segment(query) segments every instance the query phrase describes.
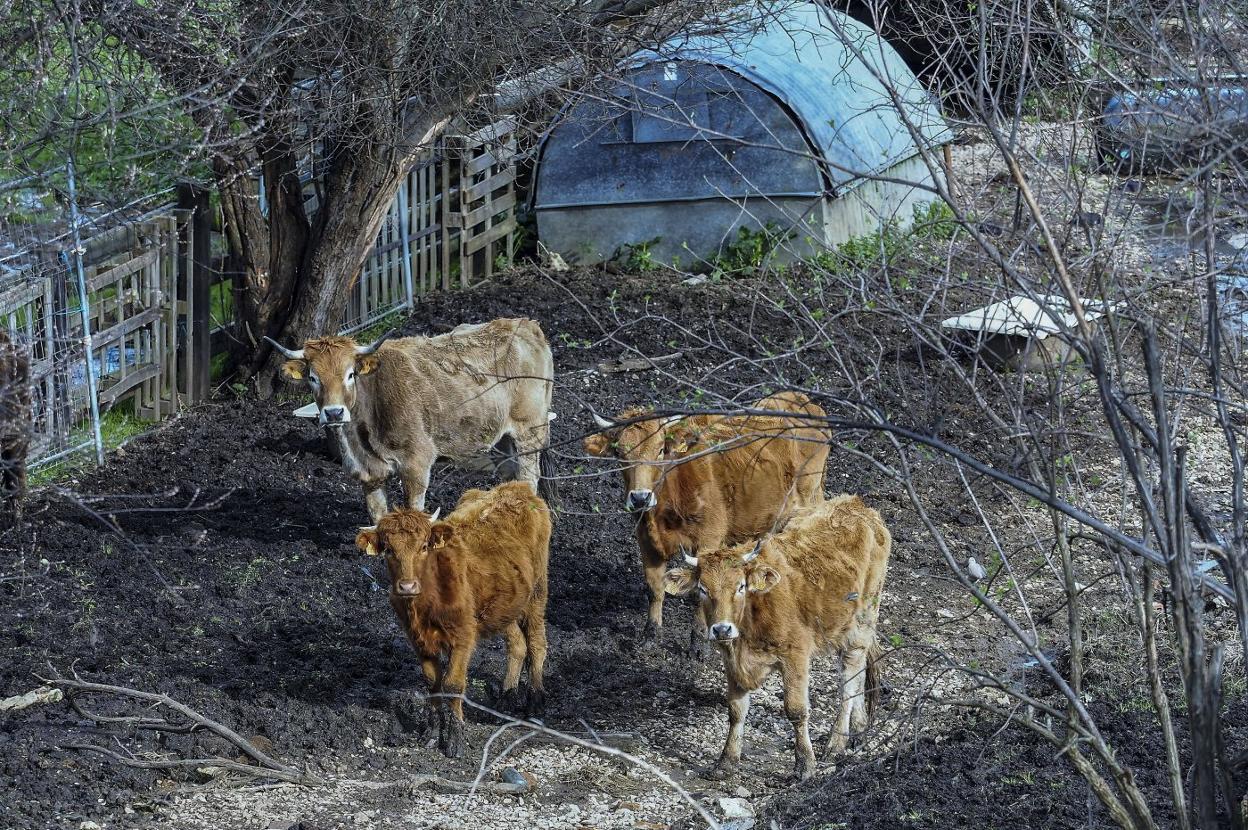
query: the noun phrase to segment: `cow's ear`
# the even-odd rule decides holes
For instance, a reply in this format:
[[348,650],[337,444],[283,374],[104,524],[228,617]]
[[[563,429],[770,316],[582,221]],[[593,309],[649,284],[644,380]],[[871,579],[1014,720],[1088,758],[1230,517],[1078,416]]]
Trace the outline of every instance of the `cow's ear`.
[[664,590],[666,594],[677,596],[687,595],[692,589],[694,582],[693,570],[687,568],[676,568],[666,572],[664,579]]
[[430,531],[429,540],[429,549],[435,549],[445,547],[453,537],[454,533],[453,527],[448,524],[440,523],[433,526]]
[[375,556],[379,554],[380,548],[380,542],[378,532],[374,529],[364,528],[359,531],[356,538],[356,545],[359,550],[365,554],[371,556]]
[[610,437],[603,433],[598,433],[587,437],[584,441],[584,448],[587,454],[600,457],[605,457],[610,453],[611,441]]
[[767,566],[759,566],[749,570],[746,575],[748,590],[752,593],[766,593],[775,587],[781,580],[780,574],[772,568]]
[[281,367],[281,372],[286,379],[293,381],[303,380],[307,370],[306,361],[292,359],[284,362]]
[[377,369],[380,360],[379,356],[375,354],[362,356],[356,360],[356,369],[359,374],[369,374]]

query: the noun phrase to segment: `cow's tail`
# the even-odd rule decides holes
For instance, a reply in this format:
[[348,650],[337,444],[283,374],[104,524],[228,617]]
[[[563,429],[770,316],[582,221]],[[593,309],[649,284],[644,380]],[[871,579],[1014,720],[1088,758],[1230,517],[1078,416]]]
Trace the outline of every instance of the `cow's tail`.
[[552,522],[556,520],[557,512],[560,508],[559,488],[555,468],[550,449],[546,447],[539,452],[539,469],[538,494],[545,500],[550,511]]
[[872,643],[867,652],[864,691],[866,709],[869,717],[873,717],[880,701],[882,684],[880,666],[880,660],[882,652],[877,639],[873,639]]

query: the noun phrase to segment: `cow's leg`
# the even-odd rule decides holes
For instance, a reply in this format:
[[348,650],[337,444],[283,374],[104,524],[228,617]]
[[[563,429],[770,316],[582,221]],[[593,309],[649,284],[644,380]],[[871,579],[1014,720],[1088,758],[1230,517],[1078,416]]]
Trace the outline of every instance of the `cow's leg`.
[[531,603],[523,622],[527,643],[527,650],[529,662],[529,697],[526,709],[526,716],[539,716],[544,713],[546,698],[544,687],[544,664],[547,652],[547,642],[545,626],[545,615],[546,597],[544,589],[538,598]]
[[656,641],[663,624],[663,607],[665,594],[664,581],[667,559],[647,545],[642,545],[641,560],[650,597],[647,623],[642,633],[642,640],[650,642]]
[[541,427],[528,430],[522,430],[513,435],[516,447],[515,466],[515,479],[529,482],[537,493],[540,476],[540,454],[547,442],[548,432],[545,425]]
[[434,457],[432,450],[415,453],[402,464],[400,475],[404,487],[408,508],[424,511],[426,495],[430,479],[431,470]]
[[702,603],[695,593],[694,601],[695,605],[689,645],[689,655],[692,659],[700,661],[705,659],[710,653],[710,645],[707,634],[707,624]]
[[388,512],[388,504],[385,489],[385,479],[379,482],[375,481],[362,482],[365,495],[367,508],[374,525]]
[[465,750],[465,733],[462,695],[465,694],[469,663],[476,644],[474,633],[468,640],[451,649],[448,668],[443,682],[443,693],[448,696],[447,703],[448,714],[443,717],[439,743],[439,748],[448,757],[457,758],[462,756]]
[[838,755],[844,753],[848,746],[852,731],[859,731],[866,726],[865,705],[860,716],[855,717],[855,708],[861,705],[865,688],[867,649],[859,647],[844,649],[841,654],[842,672],[842,690],[840,707],[834,729],[830,737],[827,751],[829,755]]
[[507,665],[500,696],[495,706],[503,711],[516,711],[518,700],[517,690],[527,648],[526,638],[518,623],[513,622],[503,630],[507,648]]
[[812,777],[814,771],[815,757],[809,734],[809,702],[808,693],[809,671],[809,655],[801,655],[785,661],[781,666],[784,689],[784,708],[786,716],[794,728],[795,736],[795,766],[794,775],[800,782]]
[[425,724],[419,738],[423,744],[437,737],[440,730],[440,725],[443,702],[441,697],[442,687],[442,681],[440,659],[435,655],[431,657],[421,656],[421,666],[429,691],[429,696],[427,700],[425,716]]
[[726,694],[729,712],[729,730],[725,745],[718,760],[705,774],[707,778],[721,780],[735,774],[739,767],[743,748],[744,726],[749,707],[749,691],[737,685],[729,675]]

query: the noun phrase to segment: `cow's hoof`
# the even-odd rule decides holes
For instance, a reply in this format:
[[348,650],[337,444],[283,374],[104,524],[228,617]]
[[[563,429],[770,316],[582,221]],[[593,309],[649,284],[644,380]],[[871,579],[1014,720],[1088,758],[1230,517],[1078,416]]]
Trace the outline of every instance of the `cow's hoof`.
[[711,645],[705,636],[700,636],[695,633],[690,635],[687,652],[687,656],[691,659],[699,662],[705,660],[710,654]]
[[544,716],[546,707],[546,695],[544,690],[536,689],[531,689],[525,709],[525,718],[534,718]]
[[506,714],[515,714],[520,713],[523,709],[523,699],[518,687],[500,691],[493,697],[494,708],[499,711]]
[[738,763],[721,760],[702,772],[702,777],[707,780],[722,781],[736,776],[738,769]]
[[847,752],[850,742],[850,736],[834,731],[828,741],[824,756],[825,758],[834,760]]
[[800,758],[796,761],[792,777],[795,782],[805,782],[813,776],[815,766],[813,758],[808,759]]
[[424,722],[418,735],[419,742],[423,745],[430,745],[440,737],[441,725],[441,718],[439,712],[430,707],[426,712]]
[[460,758],[465,754],[466,748],[465,728],[463,723],[452,716],[447,716],[444,721],[439,736],[439,749],[447,758]]

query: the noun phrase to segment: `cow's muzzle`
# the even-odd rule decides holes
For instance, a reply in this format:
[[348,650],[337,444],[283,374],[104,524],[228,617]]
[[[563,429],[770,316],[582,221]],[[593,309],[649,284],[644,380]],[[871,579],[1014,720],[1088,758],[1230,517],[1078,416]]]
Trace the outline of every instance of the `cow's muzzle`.
[[632,490],[627,494],[626,501],[626,509],[631,512],[639,512],[652,509],[656,503],[655,497],[653,491],[649,490]]
[[736,639],[739,635],[737,627],[732,622],[719,622],[710,626],[708,630],[708,639],[715,641],[728,641]]
[[420,592],[420,585],[418,581],[401,581],[394,584],[394,589],[396,594],[402,597],[412,597],[417,596]]
[[320,409],[320,422],[323,426],[332,427],[339,427],[351,422],[351,415],[349,410],[344,406],[328,406]]

